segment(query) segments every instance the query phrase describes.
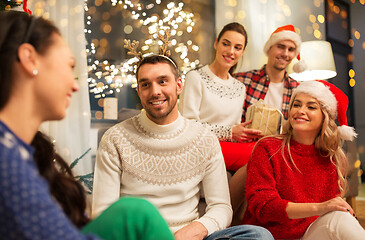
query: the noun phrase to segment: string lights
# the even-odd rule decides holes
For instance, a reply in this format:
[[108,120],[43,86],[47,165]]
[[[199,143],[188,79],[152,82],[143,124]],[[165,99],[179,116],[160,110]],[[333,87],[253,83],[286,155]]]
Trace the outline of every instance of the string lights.
[[[147,28],[147,34],[144,34],[145,38],[141,43],[141,50],[145,53],[158,53],[158,49],[162,42],[159,38],[159,34],[164,35],[165,31],[169,31],[171,35],[171,41],[170,46],[173,56],[178,63],[182,77],[182,79],[191,68],[195,68],[200,63],[198,59],[191,61],[193,53],[199,52],[199,47],[190,39],[195,25],[194,14],[183,10],[184,6],[183,2],[176,3],[170,2],[163,6],[160,0],[155,1],[145,5],[127,0],[111,0],[112,7],[129,11],[130,21],[137,21],[140,31],[143,27]],[[136,80],[134,74],[138,59],[134,57],[117,64],[113,64],[106,60],[100,60],[96,59],[95,54],[97,54],[97,48],[92,41],[87,46],[89,73],[88,83],[90,91],[96,99],[112,96],[121,91],[122,87],[127,86],[136,87]],[[92,34],[91,26],[92,24],[92,14],[90,14],[87,0],[85,0],[85,4],[86,26],[84,30],[85,34]],[[132,26],[128,25],[124,28],[124,32],[129,33],[133,31]],[[156,14],[157,8],[163,8],[162,12]],[[182,40],[188,38],[187,42]]]

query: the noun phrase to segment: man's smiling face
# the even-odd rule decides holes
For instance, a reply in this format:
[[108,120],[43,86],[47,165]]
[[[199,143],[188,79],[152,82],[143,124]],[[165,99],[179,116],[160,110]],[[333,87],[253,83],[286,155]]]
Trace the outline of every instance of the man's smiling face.
[[176,79],[170,65],[166,63],[162,63],[150,64],[148,63],[143,65],[139,69],[137,78],[138,80],[137,91],[141,101],[141,103],[146,112],[149,119],[156,123],[161,125],[168,124],[176,120],[178,116],[177,99],[182,90],[182,81],[180,78]]

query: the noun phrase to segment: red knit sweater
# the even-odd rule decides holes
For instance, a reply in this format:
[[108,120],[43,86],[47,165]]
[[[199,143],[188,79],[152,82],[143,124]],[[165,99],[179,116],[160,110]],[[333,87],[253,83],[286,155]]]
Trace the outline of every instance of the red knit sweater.
[[310,224],[317,219],[317,216],[299,219],[289,219],[286,210],[288,202],[305,203],[317,203],[324,202],[339,195],[339,189],[337,183],[337,174],[335,166],[331,163],[328,157],[322,157],[317,149],[312,145],[303,145],[291,140],[291,153],[296,165],[301,172],[299,172],[291,162],[287,150],[284,150],[290,169],[282,156],[281,147],[282,140],[273,138],[268,138],[259,142],[253,152],[252,158],[248,163],[248,175],[246,185],[246,197],[248,206],[244,216],[243,223],[262,226],[269,230],[276,239],[296,239],[301,238]]

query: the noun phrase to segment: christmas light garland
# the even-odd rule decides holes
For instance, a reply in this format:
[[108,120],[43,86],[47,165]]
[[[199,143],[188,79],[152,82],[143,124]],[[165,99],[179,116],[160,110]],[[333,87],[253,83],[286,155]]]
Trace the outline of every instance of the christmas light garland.
[[[155,6],[161,4],[161,1],[157,0],[153,3],[150,3],[145,6],[139,3],[135,4],[128,0],[110,0],[113,7],[120,5],[126,10],[130,11],[132,20],[138,20],[141,26],[146,26],[148,30],[147,38],[141,44],[141,50],[147,53],[154,52],[163,44],[158,35],[164,35],[167,30],[171,35],[171,43],[169,47],[174,49],[174,54],[179,56],[181,63],[179,69],[183,78],[186,73],[200,63],[199,60],[191,61],[189,58],[189,52],[197,52],[200,48],[192,42],[191,37],[185,43],[179,40],[183,34],[191,34],[195,25],[194,14],[183,10],[184,3],[180,2],[176,4],[172,2],[167,3],[161,15],[153,14],[147,14],[147,11],[151,11]],[[89,67],[89,76],[88,80],[90,92],[97,98],[103,98],[109,96],[113,96],[121,90],[119,89],[126,85],[131,85],[131,87],[136,87],[136,80],[134,75],[135,69],[135,63],[139,60],[134,57],[118,64],[112,64],[107,60],[98,60],[94,58],[97,50],[94,44],[90,43],[87,48]],[[87,15],[87,20],[86,25],[91,25],[91,17],[88,13],[87,0],[85,0],[85,11]],[[92,34],[91,29],[85,28],[85,34]]]

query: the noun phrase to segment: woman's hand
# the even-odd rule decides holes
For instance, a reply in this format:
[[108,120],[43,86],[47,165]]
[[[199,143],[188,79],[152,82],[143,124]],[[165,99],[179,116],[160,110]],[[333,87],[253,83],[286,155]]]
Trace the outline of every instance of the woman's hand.
[[349,204],[343,199],[340,197],[336,197],[334,198],[329,200],[325,202],[319,203],[297,203],[289,202],[287,207],[286,210],[289,218],[292,219],[304,218],[308,217],[317,216],[321,216],[329,212],[336,211],[341,211],[348,212],[354,216],[355,218],[356,216],[353,210]]
[[336,211],[342,211],[346,212],[346,211],[353,215],[355,218],[356,216],[353,209],[351,207],[344,199],[340,197],[336,197],[325,202],[319,203],[317,207],[317,211],[318,213],[317,215],[321,216],[329,212]]
[[245,127],[253,121],[251,120],[237,125],[232,128],[232,139],[237,142],[245,142],[250,141],[257,140],[262,137],[262,133],[260,130],[250,129]]

